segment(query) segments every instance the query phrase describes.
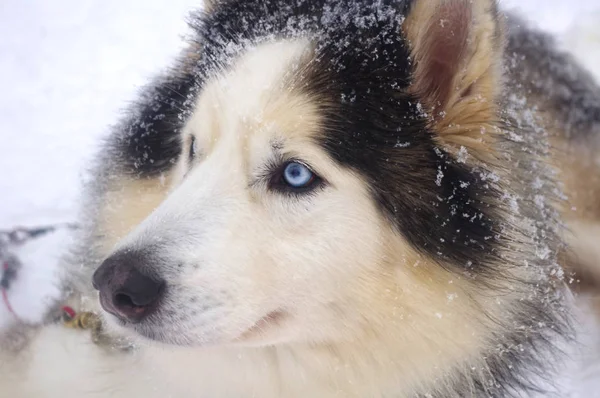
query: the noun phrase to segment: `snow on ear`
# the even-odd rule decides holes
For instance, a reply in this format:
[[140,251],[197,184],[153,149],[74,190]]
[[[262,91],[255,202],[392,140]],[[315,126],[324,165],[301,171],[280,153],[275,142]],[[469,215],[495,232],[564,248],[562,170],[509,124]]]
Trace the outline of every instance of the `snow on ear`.
[[496,121],[496,99],[501,90],[502,83],[503,28],[495,0],[415,0],[403,25],[403,30],[411,49],[411,56],[413,63],[411,91],[422,103],[431,120],[433,130],[437,132],[443,143],[458,147],[463,146],[480,148],[487,139],[480,133]]

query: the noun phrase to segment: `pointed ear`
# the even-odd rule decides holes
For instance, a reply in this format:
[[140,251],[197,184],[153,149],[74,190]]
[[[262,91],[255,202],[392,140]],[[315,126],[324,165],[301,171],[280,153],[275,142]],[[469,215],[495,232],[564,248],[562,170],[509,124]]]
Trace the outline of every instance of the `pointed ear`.
[[433,128],[445,144],[471,147],[471,140],[477,138],[481,143],[482,124],[495,122],[497,110],[495,104],[502,85],[503,25],[495,0],[414,0],[403,26],[403,32],[409,43],[412,61],[412,82],[410,90],[422,103],[431,119]]

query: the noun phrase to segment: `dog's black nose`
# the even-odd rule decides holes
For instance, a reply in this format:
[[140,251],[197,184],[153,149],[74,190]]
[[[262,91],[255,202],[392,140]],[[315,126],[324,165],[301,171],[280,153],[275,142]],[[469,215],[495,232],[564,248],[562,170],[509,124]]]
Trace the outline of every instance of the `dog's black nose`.
[[140,321],[157,310],[160,299],[164,289],[164,281],[144,273],[142,265],[149,257],[138,252],[129,251],[127,252],[119,252],[105,260],[93,275],[93,284],[100,294],[100,303],[105,310],[125,321],[136,323]]

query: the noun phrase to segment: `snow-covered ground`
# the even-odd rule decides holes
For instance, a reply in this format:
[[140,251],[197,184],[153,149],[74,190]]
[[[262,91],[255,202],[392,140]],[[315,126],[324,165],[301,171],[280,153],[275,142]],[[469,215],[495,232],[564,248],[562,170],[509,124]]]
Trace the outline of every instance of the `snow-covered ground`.
[[0,9],[0,94],[0,228],[26,224],[72,220],[82,172],[98,140],[119,115],[119,109],[135,95],[136,89],[167,63],[181,48],[181,35],[186,32],[185,16],[190,9],[199,4],[198,0],[151,1],[147,0],[2,0]]
[[[77,210],[78,194],[86,165],[99,140],[119,116],[119,111],[145,81],[168,63],[181,47],[182,37],[187,32],[184,17],[188,11],[199,6],[202,0],[1,0],[0,5],[0,88],[0,175],[0,230],[18,225],[36,225],[73,220]],[[600,0],[503,0],[504,7],[517,9],[538,26],[557,35],[564,46],[575,53],[600,80]],[[52,266],[62,237],[57,235],[40,250],[35,242],[21,249],[27,267],[33,264]],[[588,352],[600,352],[599,328],[590,317],[586,328],[593,345],[586,345]],[[593,388],[593,384],[574,397],[584,398],[600,397],[600,388]],[[600,378],[600,366],[587,367],[588,379]],[[38,291],[38,295],[53,295],[52,284],[45,283],[47,289]],[[14,305],[17,311],[30,305],[16,298]],[[0,326],[10,318],[0,308]],[[44,273],[30,276],[44,284]]]

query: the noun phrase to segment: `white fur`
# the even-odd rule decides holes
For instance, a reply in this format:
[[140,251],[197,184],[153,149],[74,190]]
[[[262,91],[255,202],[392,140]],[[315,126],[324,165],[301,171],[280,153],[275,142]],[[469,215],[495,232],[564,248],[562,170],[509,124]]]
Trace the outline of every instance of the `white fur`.
[[59,260],[65,249],[71,241],[71,234],[67,229],[62,229],[43,237],[28,241],[22,245],[11,248],[13,254],[17,256],[21,263],[21,267],[18,271],[16,279],[12,282],[7,292],[7,299],[15,314],[10,312],[4,301],[0,301],[0,334],[21,321],[34,325],[40,323],[47,314],[49,306],[57,302],[61,297],[61,281],[64,277],[60,265]]

